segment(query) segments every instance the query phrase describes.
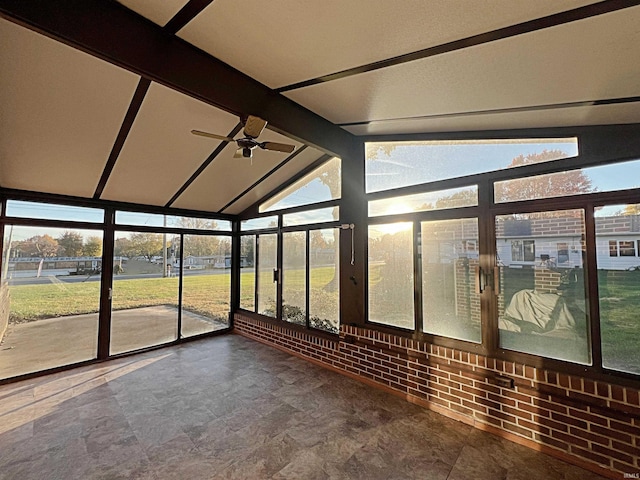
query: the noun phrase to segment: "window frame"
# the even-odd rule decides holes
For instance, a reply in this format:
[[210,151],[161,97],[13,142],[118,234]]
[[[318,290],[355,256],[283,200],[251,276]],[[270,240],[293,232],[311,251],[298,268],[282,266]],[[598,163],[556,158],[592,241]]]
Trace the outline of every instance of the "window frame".
[[[455,348],[469,352],[479,352],[494,358],[524,363],[534,366],[543,366],[596,378],[608,378],[612,375],[624,382],[640,386],[640,376],[604,368],[602,362],[597,290],[596,248],[594,211],[603,206],[626,203],[637,204],[640,196],[640,188],[588,193],[558,197],[500,203],[495,203],[493,187],[494,182],[550,173],[638,160],[640,156],[640,143],[633,147],[615,145],[616,136],[606,140],[590,135],[592,129],[587,128],[578,134],[579,152],[577,156],[555,161],[529,165],[510,169],[363,194],[365,202],[460,187],[473,183],[478,185],[479,206],[457,208],[446,210],[373,217],[367,217],[367,225],[421,218],[461,218],[479,211],[484,225],[494,223],[495,215],[578,208],[585,210],[586,240],[590,246],[585,258],[586,298],[590,326],[589,330],[593,364],[588,367],[570,362],[513,351],[499,349],[497,341],[497,314],[492,301],[481,301],[483,334],[482,346],[478,348],[463,341],[435,335],[426,335],[418,331],[421,326],[421,319],[416,319],[414,332],[368,321],[367,311],[363,324],[380,331],[425,341],[438,345]],[[487,247],[494,243],[494,233],[480,227],[481,256],[485,257],[484,267],[490,269],[494,266],[495,246],[487,252]],[[483,139],[489,138],[482,134],[462,134],[452,134],[452,138]],[[395,141],[397,137],[390,135],[378,137],[364,137],[373,141]],[[412,136],[416,138],[439,139],[438,134]],[[368,278],[365,282],[365,306],[368,305]],[[416,297],[415,306],[418,314],[421,303]],[[640,240],[637,240],[636,255],[640,255]],[[367,248],[365,241],[365,262],[368,257]],[[616,139],[624,145],[625,137]],[[532,131],[531,136],[540,137]],[[369,270],[365,267],[366,276]]]

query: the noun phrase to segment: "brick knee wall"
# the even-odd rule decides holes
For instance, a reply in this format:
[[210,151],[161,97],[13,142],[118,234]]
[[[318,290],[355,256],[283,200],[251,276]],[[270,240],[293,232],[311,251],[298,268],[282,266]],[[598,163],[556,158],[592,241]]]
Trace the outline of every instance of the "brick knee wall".
[[[640,392],[636,389],[564,374],[512,362],[508,362],[362,328],[341,326],[339,341],[321,338],[309,333],[291,329],[287,326],[259,320],[237,313],[234,318],[234,332],[273,346],[381,388],[450,417],[613,478],[621,478],[623,474],[640,472]],[[496,384],[496,376],[505,376],[514,380],[514,388],[504,388]]]

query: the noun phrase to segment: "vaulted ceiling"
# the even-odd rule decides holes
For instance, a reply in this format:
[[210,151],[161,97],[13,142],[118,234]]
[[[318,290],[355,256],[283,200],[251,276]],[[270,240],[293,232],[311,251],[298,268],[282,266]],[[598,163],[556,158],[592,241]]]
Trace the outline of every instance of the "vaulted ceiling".
[[[236,215],[328,155],[348,156],[361,136],[414,133],[640,123],[640,0],[609,0],[598,2],[579,0],[325,0],[321,2],[238,0],[93,0],[41,1],[0,0],[0,187]],[[270,123],[259,140],[295,144],[294,154],[256,150],[253,159],[233,158],[236,144],[192,135],[189,130],[198,129],[236,138],[243,136],[240,115],[260,115]]]

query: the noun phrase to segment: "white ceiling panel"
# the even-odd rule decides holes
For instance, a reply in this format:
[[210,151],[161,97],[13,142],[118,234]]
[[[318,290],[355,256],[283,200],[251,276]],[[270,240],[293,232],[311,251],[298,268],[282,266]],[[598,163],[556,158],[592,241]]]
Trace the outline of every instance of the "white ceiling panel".
[[229,214],[238,214],[260,200],[283,184],[324,155],[324,153],[311,147],[308,147],[294,158],[248,192],[240,199],[223,212]]
[[4,187],[77,196],[91,197],[95,190],[135,90],[139,77],[98,59],[4,20],[0,20],[0,185]]
[[227,135],[239,121],[237,117],[156,83],[152,83],[142,105],[104,190],[102,197],[106,199],[153,205],[165,205],[200,166],[221,141],[195,136],[189,132],[193,129],[203,130],[221,135]]
[[349,123],[367,120],[403,118],[448,113],[456,113],[633,96],[640,94],[640,28],[640,6],[565,25],[363,74],[289,92],[285,95],[335,123]]
[[261,0],[216,0],[177,34],[184,39],[270,87],[275,88],[411,52],[593,3],[593,0],[497,0],[485,1],[451,0],[325,0],[318,2],[303,2],[296,0],[265,1]]
[[[274,167],[285,159],[289,154],[279,152],[267,151],[256,148],[253,152],[253,159],[245,158],[232,158],[237,148],[235,144],[229,144],[176,201],[172,206],[178,208],[194,209],[210,211],[218,211],[239,194],[258,180]],[[265,130],[259,138],[261,142],[268,141],[292,144],[299,148],[301,144],[272,131]]]
[[189,1],[187,0],[116,0],[125,6],[157,24],[163,26]]
[[438,118],[425,118],[407,119],[388,122],[375,122],[370,124],[345,127],[346,130],[356,135],[382,135],[402,133],[446,132],[482,130],[498,130],[541,127],[539,128],[554,127],[577,126],[635,123],[640,123],[640,103],[627,103],[618,105],[612,105],[590,106],[531,111]]

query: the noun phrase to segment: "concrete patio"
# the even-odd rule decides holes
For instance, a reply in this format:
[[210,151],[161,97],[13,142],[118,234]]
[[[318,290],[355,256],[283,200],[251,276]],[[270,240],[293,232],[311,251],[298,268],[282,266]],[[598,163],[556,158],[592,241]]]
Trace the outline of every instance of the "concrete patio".
[[[9,378],[24,374],[79,362],[96,358],[97,352],[98,322],[98,313],[45,319],[21,324],[10,324],[0,346],[0,378]],[[177,318],[178,310],[174,307],[162,305],[116,311],[112,312],[111,355],[169,342],[177,338]],[[226,328],[226,324],[183,310],[182,319],[182,336],[187,337]]]

